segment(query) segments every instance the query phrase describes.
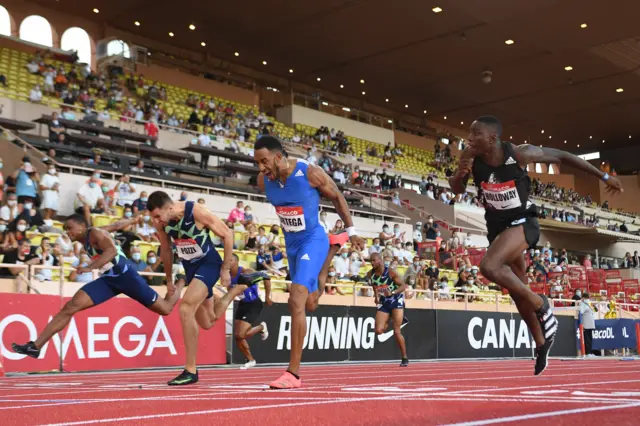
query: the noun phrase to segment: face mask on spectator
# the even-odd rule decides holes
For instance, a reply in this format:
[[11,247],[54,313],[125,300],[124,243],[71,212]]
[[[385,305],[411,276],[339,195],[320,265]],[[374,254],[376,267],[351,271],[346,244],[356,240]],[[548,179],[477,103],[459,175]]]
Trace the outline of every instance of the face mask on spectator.
[[24,209],[27,210],[31,210],[33,208],[33,204],[31,203],[25,203],[24,205]]
[[130,211],[126,211],[124,214],[125,217],[128,218],[132,217],[132,212]]
[[180,197],[180,201],[185,201],[187,200],[187,196],[183,195]]
[[355,253],[353,253],[351,257],[353,260],[358,260],[358,255]]
[[10,206],[15,206],[17,204],[17,200],[8,200],[7,203]]
[[473,285],[474,284],[474,280],[472,279],[470,279],[467,281],[469,285]]
[[143,218],[144,221],[147,222],[150,220],[150,216],[148,215],[144,215]]
[[90,182],[89,185],[91,188],[94,188],[98,185],[94,182]]
[[48,170],[48,173],[51,175],[55,175],[56,171],[55,168],[52,168]]
[[17,230],[20,232],[24,232],[26,229],[26,225],[22,224],[18,224],[20,225],[17,225]]
[[334,272],[329,272],[329,274],[328,275],[332,277],[335,276],[336,273]]
[[132,259],[135,261],[140,261],[141,257],[141,254],[139,253],[133,253],[132,255]]
[[0,233],[2,233],[6,231],[7,227],[7,225],[5,224],[1,224],[0,227]]
[[272,234],[277,235],[278,235],[278,229],[272,229],[271,232]]
[[441,233],[439,232],[438,231],[436,235],[439,237],[441,236]]
[[110,191],[109,190],[108,186],[102,186],[102,191],[106,193],[106,192]]
[[154,257],[148,257],[147,259],[147,263],[153,265],[151,264],[155,264],[156,260],[156,258]]
[[389,230],[389,228],[387,227],[383,227],[383,232],[387,233]]
[[341,253],[341,257],[346,258],[348,257],[348,253]]
[[96,179],[100,179],[100,175],[99,173],[95,173],[94,175],[93,173],[93,178]]
[[139,199],[143,202],[147,202],[148,198],[146,197],[142,197]]
[[384,261],[384,266],[387,267],[391,264],[390,263],[389,261]]
[[576,291],[576,296],[581,297],[582,295],[581,291],[579,290]]

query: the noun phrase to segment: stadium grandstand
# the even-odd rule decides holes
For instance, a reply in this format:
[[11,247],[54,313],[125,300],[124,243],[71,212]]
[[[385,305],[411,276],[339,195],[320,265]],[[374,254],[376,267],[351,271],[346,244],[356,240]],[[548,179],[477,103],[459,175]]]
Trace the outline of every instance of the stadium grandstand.
[[[0,5],[0,375],[0,410],[6,410],[8,424],[79,424],[152,421],[210,423],[209,414],[231,424],[287,421],[287,416],[313,424],[483,424],[532,421],[633,424],[640,411],[640,390],[637,383],[640,341],[640,208],[638,95],[638,35],[634,31],[636,2],[621,0],[610,14],[591,2],[549,0],[516,4],[497,0],[489,6],[472,2],[367,2],[336,0],[301,4],[294,2],[176,3],[46,1],[8,1]],[[259,321],[270,328],[270,338],[249,340],[258,366],[248,372],[233,329],[240,298],[211,329],[201,330],[197,364],[205,366],[193,393],[171,393],[163,385],[185,358],[179,309],[161,318],[123,295],[81,313],[33,359],[12,351],[11,343],[33,340],[79,289],[103,273],[83,269],[92,261],[84,243],[71,241],[63,225],[68,215],[79,214],[94,228],[105,227],[130,263],[162,298],[167,294],[166,273],[179,282],[187,273],[177,255],[165,265],[159,235],[147,206],[148,195],[161,189],[173,200],[200,203],[224,221],[233,234],[233,250],[241,267],[264,272],[271,279],[270,298],[263,282],[257,287],[265,306]],[[568,164],[526,164],[540,230],[539,241],[524,252],[526,287],[548,297],[560,323],[544,384],[529,374],[537,346],[508,291],[492,280],[484,267],[490,243],[482,193],[473,184],[458,192],[449,180],[464,162],[470,124],[486,114],[500,118],[503,142],[570,151],[605,174],[604,181]],[[281,140],[288,159],[316,165],[329,175],[347,202],[357,233],[365,239],[364,251],[346,242],[331,261],[325,291],[317,311],[309,313],[302,357],[305,388],[265,394],[264,377],[287,363],[293,339],[288,303],[292,284],[284,232],[276,209],[258,185],[260,168],[254,160],[254,144],[267,135]],[[402,325],[411,365],[397,374],[393,331],[378,331],[374,286],[368,276],[377,253],[405,284],[405,321]],[[348,232],[333,201],[322,197],[317,218],[328,236]],[[617,177],[625,191],[612,195],[605,178]],[[209,234],[220,256],[225,252],[222,238]],[[213,290],[217,299],[230,291],[219,283]]]

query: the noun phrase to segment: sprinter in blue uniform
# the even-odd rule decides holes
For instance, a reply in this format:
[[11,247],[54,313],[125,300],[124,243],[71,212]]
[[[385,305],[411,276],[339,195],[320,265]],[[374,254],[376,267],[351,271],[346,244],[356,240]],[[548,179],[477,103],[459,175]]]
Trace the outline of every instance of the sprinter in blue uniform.
[[374,299],[377,305],[377,310],[375,320],[375,331],[378,336],[386,334],[390,316],[393,324],[393,333],[401,353],[402,358],[400,367],[408,367],[408,361],[405,340],[401,332],[402,326],[408,322],[404,316],[404,311],[405,303],[404,293],[407,287],[400,276],[393,270],[386,266],[380,253],[372,253],[370,259],[373,268],[367,273],[367,280],[374,290]]
[[[213,326],[217,318],[223,314],[229,304],[237,294],[233,290],[216,302],[214,298],[213,288],[219,278],[223,286],[228,287],[231,281],[230,270],[233,247],[233,233],[224,222],[203,206],[192,202],[173,202],[165,192],[157,191],[149,195],[147,206],[159,236],[161,246],[160,253],[165,265],[173,265],[172,239],[177,255],[181,260],[185,270],[188,287],[180,303],[180,312],[186,356],[185,368],[182,373],[167,383],[171,385],[186,385],[198,382],[196,359],[198,344],[198,326],[206,330]],[[224,243],[224,261],[217,252],[211,240],[210,231],[222,239]],[[172,273],[171,267],[165,269],[168,278]]]
[[48,324],[35,341],[31,341],[23,345],[13,344],[12,347],[15,352],[35,358],[39,357],[41,348],[56,334],[65,328],[76,313],[100,304],[120,294],[124,294],[137,301],[149,309],[161,315],[169,315],[181,295],[182,286],[175,287],[170,275],[167,280],[167,293],[165,299],[159,298],[157,294],[138,273],[133,263],[127,259],[120,247],[116,245],[109,232],[124,228],[134,223],[138,219],[126,219],[117,224],[102,228],[95,228],[89,227],[83,215],[75,214],[68,217],[65,222],[65,230],[70,239],[75,242],[83,242],[85,251],[91,258],[91,263],[87,265],[80,265],[76,270],[79,274],[98,270],[102,273],[99,278],[88,283],[76,292],[72,298]]
[[234,336],[237,348],[245,355],[247,361],[241,369],[247,369],[256,366],[256,360],[251,353],[247,339],[259,333],[263,341],[268,338],[268,329],[265,321],[255,326],[263,309],[263,303],[260,298],[258,286],[260,282],[264,282],[265,292],[265,303],[268,307],[272,304],[271,297],[271,281],[268,275],[263,272],[256,272],[249,268],[244,268],[239,265],[239,259],[237,255],[233,254],[231,265],[231,281],[230,290],[236,287],[243,292],[237,297],[240,299],[234,317]]
[[[266,192],[267,198],[275,208],[284,234],[292,284],[288,303],[292,320],[292,341],[289,367],[281,377],[270,384],[273,389],[299,388],[302,383],[298,374],[301,360],[303,343],[306,332],[306,320],[305,309],[313,311],[317,307],[318,299],[322,295],[331,259],[339,247],[330,246],[330,242],[318,220],[320,196],[324,197],[333,203],[337,212],[345,225],[347,233],[353,247],[358,250],[364,250],[364,240],[358,236],[352,222],[349,207],[342,193],[332,179],[320,168],[302,160],[290,161],[286,158],[281,142],[277,138],[265,135],[256,142],[254,148],[254,159],[259,167],[260,171],[257,181],[258,186]],[[345,238],[335,244],[347,242]]]

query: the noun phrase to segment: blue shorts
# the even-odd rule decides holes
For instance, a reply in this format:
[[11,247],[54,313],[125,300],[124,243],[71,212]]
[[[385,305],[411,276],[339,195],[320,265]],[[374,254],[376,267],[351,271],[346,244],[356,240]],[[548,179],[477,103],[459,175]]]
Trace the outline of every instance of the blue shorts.
[[138,272],[130,268],[127,272],[117,276],[103,276],[95,280],[88,283],[81,288],[91,299],[96,306],[120,294],[124,294],[136,301],[147,307],[151,306],[158,299],[158,295]]
[[315,292],[318,288],[318,277],[325,262],[329,249],[329,239],[322,228],[320,228],[322,232],[309,237],[300,243],[291,246],[287,245],[287,255],[291,279],[292,283],[302,285],[307,288],[309,292]]
[[399,295],[389,297],[381,296],[377,305],[377,310],[384,313],[391,314],[393,310],[404,309],[405,303],[404,293],[397,294]]
[[189,284],[195,279],[202,281],[207,286],[208,292],[207,300],[213,296],[213,288],[219,279],[222,265],[222,261],[208,260],[200,263],[183,265],[185,267],[186,283]]

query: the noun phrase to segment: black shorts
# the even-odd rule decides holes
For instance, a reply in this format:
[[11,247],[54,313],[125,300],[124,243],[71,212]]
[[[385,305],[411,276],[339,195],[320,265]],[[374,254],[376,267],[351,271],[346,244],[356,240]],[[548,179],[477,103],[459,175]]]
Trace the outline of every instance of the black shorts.
[[261,312],[263,308],[263,302],[259,299],[249,302],[239,302],[233,319],[246,322],[254,326],[260,316]]
[[534,216],[529,216],[515,220],[511,222],[495,223],[488,222],[487,227],[488,233],[487,237],[490,245],[505,229],[523,226],[524,230],[525,238],[529,248],[535,248],[540,236],[540,229],[538,219]]

